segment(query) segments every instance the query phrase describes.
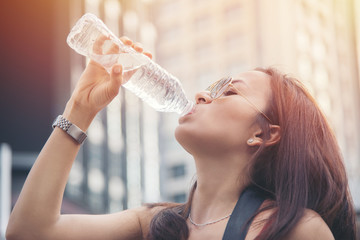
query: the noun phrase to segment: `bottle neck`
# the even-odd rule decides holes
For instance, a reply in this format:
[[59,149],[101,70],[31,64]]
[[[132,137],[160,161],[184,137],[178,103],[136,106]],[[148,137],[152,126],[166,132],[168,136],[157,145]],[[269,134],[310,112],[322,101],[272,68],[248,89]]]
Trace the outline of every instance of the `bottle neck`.
[[179,113],[180,113],[181,116],[183,116],[189,113],[193,110],[194,106],[194,103],[188,100],[187,99],[187,103],[184,108],[180,109]]

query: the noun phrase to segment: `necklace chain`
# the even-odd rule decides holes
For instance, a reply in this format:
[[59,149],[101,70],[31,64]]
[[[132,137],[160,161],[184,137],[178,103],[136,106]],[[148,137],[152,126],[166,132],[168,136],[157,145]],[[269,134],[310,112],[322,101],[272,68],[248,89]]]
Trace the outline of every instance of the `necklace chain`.
[[216,220],[204,223],[199,224],[194,222],[191,217],[191,212],[189,212],[189,219],[192,224],[198,227],[201,227],[216,223],[226,219],[230,217],[231,215],[231,213],[223,217]]

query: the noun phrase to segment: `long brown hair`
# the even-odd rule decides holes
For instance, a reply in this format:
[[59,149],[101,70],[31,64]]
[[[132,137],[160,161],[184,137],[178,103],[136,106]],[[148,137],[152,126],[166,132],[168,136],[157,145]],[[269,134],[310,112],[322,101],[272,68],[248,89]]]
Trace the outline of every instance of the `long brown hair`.
[[[257,211],[264,211],[270,208],[274,209],[264,228],[256,239],[261,240],[272,240],[284,238],[293,228],[304,214],[304,209],[311,209],[318,213],[328,225],[336,239],[356,240],[356,217],[351,197],[349,192],[347,176],[340,151],[334,135],[327,121],[314,100],[299,81],[292,77],[285,75],[273,68],[255,69],[268,74],[271,78],[272,96],[265,112],[270,118],[273,124],[279,125],[281,129],[281,139],[275,146],[265,147],[265,143],[257,149],[248,165],[248,173],[251,184],[256,186],[267,192],[273,204]],[[149,232],[149,239],[188,239],[189,231],[186,222],[196,184],[195,183],[185,204],[169,205],[152,219]],[[265,141],[269,136],[270,130],[268,123],[260,114],[256,120],[262,129]]]

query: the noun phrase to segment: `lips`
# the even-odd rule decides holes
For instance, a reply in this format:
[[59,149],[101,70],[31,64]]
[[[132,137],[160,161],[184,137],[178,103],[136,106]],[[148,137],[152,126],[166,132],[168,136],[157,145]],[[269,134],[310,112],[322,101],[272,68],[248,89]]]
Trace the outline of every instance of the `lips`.
[[191,110],[190,112],[183,116],[179,118],[179,124],[183,123],[187,117],[195,113],[196,111],[196,106],[194,106]]
[[195,105],[187,115],[195,113],[195,111],[196,105]]

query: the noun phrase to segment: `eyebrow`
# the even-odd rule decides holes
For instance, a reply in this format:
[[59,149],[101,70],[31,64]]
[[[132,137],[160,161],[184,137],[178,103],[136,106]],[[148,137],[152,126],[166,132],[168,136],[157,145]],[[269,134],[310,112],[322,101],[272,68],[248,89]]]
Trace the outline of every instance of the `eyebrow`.
[[233,84],[238,83],[242,83],[246,85],[247,87],[250,86],[246,83],[247,82],[242,79],[233,79],[232,82]]

